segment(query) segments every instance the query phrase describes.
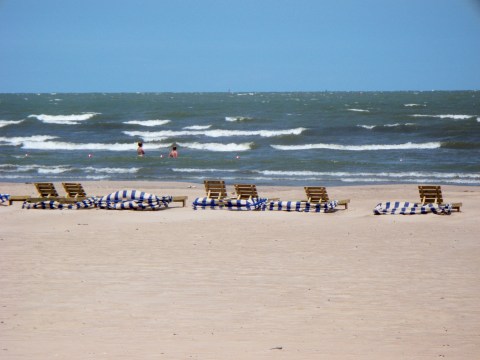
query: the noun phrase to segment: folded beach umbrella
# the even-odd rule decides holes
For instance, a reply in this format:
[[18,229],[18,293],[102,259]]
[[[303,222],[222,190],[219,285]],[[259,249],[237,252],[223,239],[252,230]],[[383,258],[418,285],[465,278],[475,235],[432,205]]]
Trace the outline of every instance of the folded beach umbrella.
[[97,198],[92,197],[84,200],[72,203],[65,203],[53,200],[48,200],[32,203],[28,201],[25,201],[22,206],[23,209],[59,209],[61,210],[66,209],[70,210],[89,209],[96,207]]
[[97,202],[97,207],[102,209],[117,210],[158,210],[163,208],[167,208],[169,203],[173,200],[172,196],[163,196],[161,197],[141,191],[135,190],[121,190],[102,197]]
[[324,203],[314,203],[298,201],[270,201],[267,205],[267,209],[273,211],[301,212],[308,212],[321,213],[334,212],[338,204],[338,201],[332,200]]
[[446,204],[442,205],[430,203],[421,205],[423,204],[409,202],[389,201],[391,202],[380,203],[375,207],[373,211],[375,215],[387,215],[385,214],[396,215],[394,214],[403,215],[428,214],[430,213],[442,215],[450,215],[452,210],[451,204]]

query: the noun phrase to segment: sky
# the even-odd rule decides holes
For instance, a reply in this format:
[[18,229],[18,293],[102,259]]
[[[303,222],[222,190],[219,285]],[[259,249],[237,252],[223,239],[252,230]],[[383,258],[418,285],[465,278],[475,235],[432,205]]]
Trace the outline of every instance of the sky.
[[0,92],[143,92],[312,91],[480,90],[480,0],[184,0],[0,0]]

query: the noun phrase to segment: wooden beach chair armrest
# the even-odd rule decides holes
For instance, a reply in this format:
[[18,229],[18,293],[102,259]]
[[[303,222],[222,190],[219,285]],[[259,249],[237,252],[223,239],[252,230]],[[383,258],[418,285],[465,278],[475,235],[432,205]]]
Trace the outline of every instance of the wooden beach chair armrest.
[[459,213],[460,211],[460,209],[463,204],[461,202],[457,202],[455,203],[451,203],[452,208],[458,211]]
[[79,201],[73,198],[63,197],[29,197],[26,201],[32,202],[51,201],[57,201],[61,203],[73,203]]
[[173,196],[173,202],[180,202],[182,203],[182,207],[185,207],[186,206],[186,202],[188,198],[188,196]]
[[30,196],[23,195],[17,196],[13,195],[15,196],[10,196],[9,201],[9,205],[12,205],[12,202],[17,201],[26,201],[30,199]]
[[348,204],[350,203],[350,199],[342,199],[344,200],[339,200],[338,203],[338,205],[342,205],[346,208],[344,209],[348,209]]

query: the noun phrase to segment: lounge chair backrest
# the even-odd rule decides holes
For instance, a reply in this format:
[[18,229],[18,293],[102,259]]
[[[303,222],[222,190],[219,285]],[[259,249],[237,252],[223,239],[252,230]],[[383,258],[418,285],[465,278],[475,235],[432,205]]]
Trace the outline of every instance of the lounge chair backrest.
[[315,186],[307,186],[305,187],[304,187],[306,194],[308,200],[306,201],[313,203],[321,203],[328,202],[329,198],[325,187]]
[[35,186],[41,198],[42,197],[48,198],[51,197],[59,197],[59,196],[55,188],[53,183],[45,183],[41,182],[43,183],[34,183]]
[[443,199],[442,195],[441,186],[418,186],[420,198],[420,200],[422,204],[429,203],[436,203],[441,204],[443,203]]
[[246,200],[259,197],[257,192],[256,185],[252,184],[236,184],[234,185],[238,200]]
[[80,197],[85,197],[87,196],[85,191],[80,183],[62,183],[68,198],[69,197],[77,198]]
[[204,180],[205,189],[207,197],[207,198],[220,199],[226,198],[227,196],[226,186],[224,181],[222,180]]

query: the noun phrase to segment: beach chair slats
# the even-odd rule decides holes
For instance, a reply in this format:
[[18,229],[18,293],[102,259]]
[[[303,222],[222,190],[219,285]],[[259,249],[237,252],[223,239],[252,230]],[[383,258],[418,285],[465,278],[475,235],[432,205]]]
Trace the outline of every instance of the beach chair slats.
[[[314,204],[320,204],[327,203],[331,201],[329,197],[327,192],[326,187],[320,186],[307,186],[304,187],[307,198],[307,202]],[[346,210],[348,208],[348,204],[350,203],[350,199],[343,199],[341,200],[336,200],[338,205],[344,206]]]
[[62,183],[68,198],[82,198],[87,197],[86,193],[83,187],[80,183],[64,183],[66,182]]
[[313,203],[319,203],[328,202],[329,198],[325,187],[317,186],[312,186],[308,187],[308,186],[304,188],[306,193],[307,199],[308,202]]
[[205,189],[207,196],[207,198],[216,199],[222,199],[227,197],[228,195],[227,194],[225,182],[222,180],[205,180],[204,183]]
[[59,197],[59,196],[55,188],[53,183],[42,182],[40,183],[34,183],[36,189],[40,196],[46,198]]
[[[420,185],[418,187],[421,204],[437,204],[441,205],[444,204],[442,193],[441,186],[435,185]],[[451,207],[459,212],[462,205],[459,201],[454,203],[450,203]]]
[[255,198],[259,198],[258,193],[256,187],[256,185],[252,184],[235,184],[234,186],[237,196],[237,200],[247,200]]
[[418,186],[421,203],[424,204],[428,203],[441,204],[443,203],[442,191],[440,186]]

